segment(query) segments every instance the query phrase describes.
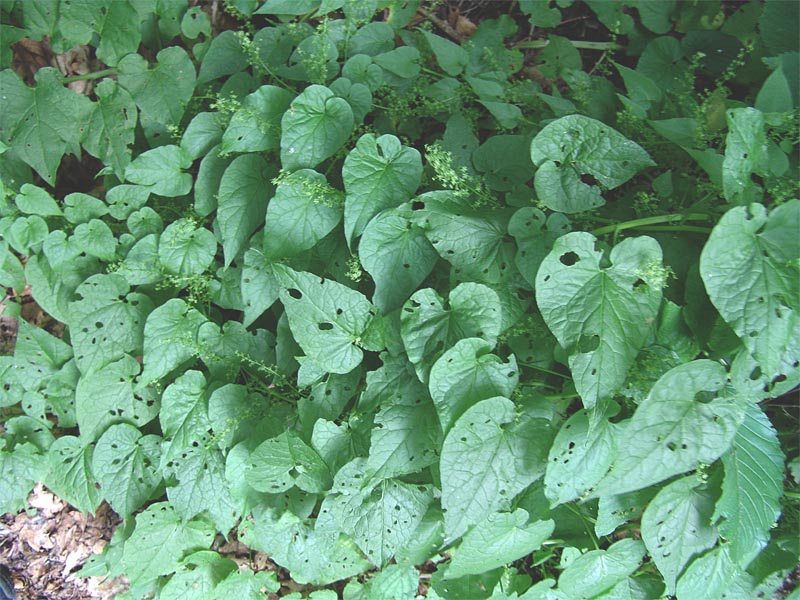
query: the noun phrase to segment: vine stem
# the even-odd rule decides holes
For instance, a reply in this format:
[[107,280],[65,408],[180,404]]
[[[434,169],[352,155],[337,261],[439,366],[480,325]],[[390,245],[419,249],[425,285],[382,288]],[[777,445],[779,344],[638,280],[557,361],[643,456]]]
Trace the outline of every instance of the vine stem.
[[110,68],[81,75],[61,78],[61,83],[66,84],[78,81],[90,81],[117,74],[117,68]]
[[[611,51],[621,49],[620,45],[613,42],[598,42],[574,40],[567,40],[577,49],[604,51]],[[550,40],[532,40],[514,44],[512,48],[535,49],[544,48],[549,45]]]
[[[621,231],[628,229],[639,228],[667,223],[673,223],[677,221],[705,221],[709,219],[708,215],[700,213],[662,215],[637,219],[607,226],[601,227],[590,232],[596,236],[612,233],[617,234]],[[690,231],[700,229],[704,232],[708,229],[688,226],[678,226],[669,230]]]

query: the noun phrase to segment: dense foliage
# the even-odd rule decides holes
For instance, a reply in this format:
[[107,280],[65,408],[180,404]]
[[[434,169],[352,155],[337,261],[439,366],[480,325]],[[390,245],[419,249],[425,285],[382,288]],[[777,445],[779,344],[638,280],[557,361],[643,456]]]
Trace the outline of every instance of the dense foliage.
[[[240,0],[196,5],[179,0],[3,0],[0,60],[0,278],[10,315],[26,293],[64,329],[61,336],[21,320],[14,355],[0,357],[0,512],[19,510],[37,480],[87,513],[106,500],[124,520],[108,549],[83,569],[84,574],[127,573],[132,597],[256,599],[279,588],[274,572],[247,572],[216,551],[215,538],[235,536],[289,571],[295,582],[335,587],[349,600],[427,597],[453,599],[750,599],[775,589],[798,561],[798,414],[786,395],[800,383],[800,206],[798,182],[798,6],[795,2],[532,0],[481,4],[476,30],[442,22],[436,3],[413,0]],[[15,71],[13,42],[46,39],[55,53],[88,45],[96,68],[72,78],[45,66],[28,82]],[[76,169],[90,173],[79,186],[65,184]],[[337,598],[337,591],[316,589],[311,599]]]

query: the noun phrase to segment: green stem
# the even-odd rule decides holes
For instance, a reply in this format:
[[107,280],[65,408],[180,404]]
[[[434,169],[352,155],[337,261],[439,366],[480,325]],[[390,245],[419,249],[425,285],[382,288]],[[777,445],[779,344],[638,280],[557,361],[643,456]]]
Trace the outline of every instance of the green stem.
[[87,81],[94,80],[116,74],[117,72],[117,68],[109,68],[106,69],[81,75],[61,78],[61,83],[65,84],[78,81]]
[[[574,47],[578,49],[602,51],[616,50],[621,48],[621,46],[613,42],[597,42],[573,40],[568,40]],[[551,42],[548,40],[531,40],[533,41],[521,42],[513,45],[514,48],[524,48],[537,49],[546,47]]]
[[637,219],[629,221],[602,227],[591,232],[593,235],[598,236],[610,233],[616,234],[623,230],[665,223],[672,223],[680,221],[705,221],[709,219],[708,215],[697,213],[685,214],[662,215]]
[[546,373],[560,377],[566,379],[571,379],[571,377],[562,373],[552,370],[537,366],[533,364],[523,362],[519,362],[520,365],[527,367],[531,369]]
[[595,548],[595,549],[599,550],[600,549],[598,540],[590,524],[591,519],[587,518],[581,510],[575,506],[571,504],[567,504],[566,507],[580,518],[583,525]]
[[643,231],[672,231],[689,232],[709,234],[713,228],[694,226],[675,225],[677,226],[662,226],[640,227],[639,229]]

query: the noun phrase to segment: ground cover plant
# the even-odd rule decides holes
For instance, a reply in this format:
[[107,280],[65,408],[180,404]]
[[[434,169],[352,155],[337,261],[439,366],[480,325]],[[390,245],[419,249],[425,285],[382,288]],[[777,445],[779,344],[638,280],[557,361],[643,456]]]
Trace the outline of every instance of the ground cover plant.
[[[293,598],[402,599],[700,599],[769,597],[798,562],[798,409],[790,395],[800,382],[800,206],[798,182],[798,5],[793,2],[594,1],[430,2],[415,0],[235,0],[208,2],[137,0],[4,0],[0,84],[0,274],[6,315],[17,316],[28,294],[59,328],[20,321],[14,353],[0,357],[0,512],[21,510],[37,481],[86,513],[107,502],[124,520],[107,549],[83,567],[83,574],[127,574],[130,598],[255,599],[280,590],[276,571],[245,571],[218,550],[221,539],[235,539],[267,555],[300,585]],[[19,66],[20,41],[46,41],[56,54],[82,48],[89,68],[71,76],[47,66],[26,74]]]

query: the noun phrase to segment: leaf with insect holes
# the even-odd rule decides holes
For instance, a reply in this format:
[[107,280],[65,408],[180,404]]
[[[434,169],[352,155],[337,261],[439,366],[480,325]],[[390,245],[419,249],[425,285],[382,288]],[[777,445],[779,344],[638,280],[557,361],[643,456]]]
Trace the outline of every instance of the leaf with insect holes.
[[[335,281],[324,279],[307,272],[298,272],[283,265],[276,264],[272,267],[281,286],[280,298],[286,310],[291,330],[302,350],[327,372],[344,374],[359,365],[363,358],[362,339],[378,312],[362,294]],[[364,348],[379,351],[380,347]]]
[[344,218],[345,234],[349,243],[362,234],[365,228],[372,218],[383,210],[396,207],[410,199],[420,184],[422,177],[422,163],[420,154],[416,149],[403,146],[398,138],[392,135],[384,135],[377,137],[373,134],[365,134],[359,138],[355,148],[349,153],[342,168],[342,176],[346,192]]
[[696,468],[701,464],[711,464],[728,450],[744,417],[746,399],[726,392],[726,374],[724,368],[718,363],[703,359],[693,361],[671,369],[657,381],[649,395],[639,406],[627,425],[625,433],[626,443],[612,464],[610,472],[596,487],[594,495],[619,494],[640,489]]
[[544,320],[567,353],[576,388],[586,408],[591,408],[601,399],[609,397],[623,385],[628,371],[646,340],[661,303],[664,272],[661,249],[657,241],[646,236],[626,239],[611,250],[609,257],[610,266],[602,267],[603,253],[596,248],[597,239],[587,232],[572,232],[556,239],[552,250],[542,262],[536,277],[536,299]]
[[618,132],[597,120],[581,115],[569,115],[547,124],[533,139],[530,146],[531,158],[537,169],[534,182],[537,194],[548,208],[559,212],[574,213],[598,207],[606,203],[599,192],[619,187],[644,168],[655,165],[645,150]]
[[700,273],[711,301],[756,359],[763,376],[770,381],[769,388],[783,381],[800,382],[800,308],[797,291],[800,280],[797,269],[800,258],[800,237],[796,236],[800,222],[800,200],[795,199],[774,208],[770,213],[760,204],[732,208],[717,223],[703,249],[700,260]]

